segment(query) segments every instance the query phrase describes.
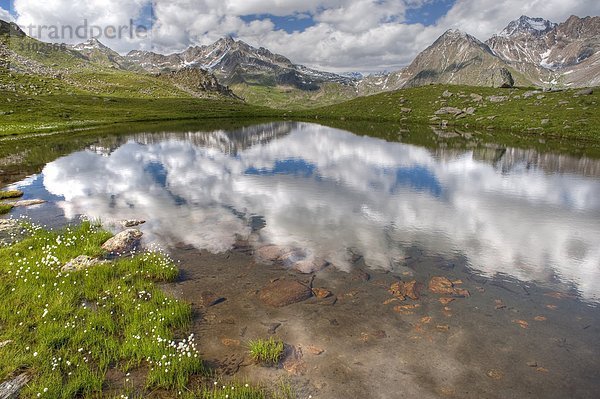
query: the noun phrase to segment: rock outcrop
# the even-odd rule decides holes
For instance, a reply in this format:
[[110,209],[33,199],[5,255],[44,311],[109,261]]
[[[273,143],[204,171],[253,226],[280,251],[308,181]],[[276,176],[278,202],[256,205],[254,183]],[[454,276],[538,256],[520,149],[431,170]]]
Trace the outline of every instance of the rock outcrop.
[[114,256],[124,255],[129,253],[135,250],[139,245],[141,238],[143,234],[140,230],[134,229],[127,229],[117,234],[113,237],[106,241],[102,246],[103,249],[109,253],[109,255]]

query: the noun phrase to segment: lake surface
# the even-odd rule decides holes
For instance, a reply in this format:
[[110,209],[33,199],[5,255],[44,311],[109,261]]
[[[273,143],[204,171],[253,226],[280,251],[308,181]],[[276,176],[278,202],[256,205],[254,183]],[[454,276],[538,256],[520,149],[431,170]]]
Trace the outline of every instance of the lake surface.
[[257,245],[272,244],[305,249],[309,257],[323,258],[342,270],[350,270],[352,255],[361,254],[368,267],[393,271],[412,246],[448,257],[463,257],[470,267],[485,276],[502,275],[561,288],[592,302],[600,301],[600,162],[508,148],[488,148],[471,150],[433,149],[357,136],[347,132],[312,124],[294,123],[274,123],[232,132],[141,134],[124,139],[125,143],[105,148],[97,146],[68,155],[46,165],[42,173],[15,185],[37,197],[52,200],[68,220],[84,215],[106,221],[131,218],[147,220],[144,230],[149,239],[168,244],[185,243],[219,253],[230,249],[239,237],[256,236]]
[[[285,267],[260,268],[249,258],[229,258],[231,251],[244,242],[250,253],[268,244],[301,250],[305,261],[325,260],[331,266],[316,274],[319,284],[333,290],[339,302],[317,321],[313,307],[267,312],[251,297],[227,301],[215,318],[224,317],[258,330],[258,321],[288,323],[290,329],[280,332],[286,339],[323,343],[334,356],[313,375],[309,370],[298,384],[315,397],[342,397],[361,393],[370,397],[398,397],[386,381],[414,384],[406,397],[593,397],[600,383],[600,314],[600,160],[485,144],[456,149],[441,142],[427,147],[378,139],[309,123],[277,122],[228,131],[132,134],[102,141],[48,163],[40,173],[12,185],[30,197],[49,200],[48,204],[14,212],[54,226],[84,216],[109,223],[125,219],[142,219],[145,244],[155,242],[179,254],[191,283],[182,282],[180,289],[194,303],[194,294],[210,275],[215,286],[231,298],[247,292],[249,287],[286,273]],[[464,280],[473,297],[455,302],[452,311],[426,295],[419,310],[398,315],[383,306],[387,288],[396,279],[414,278],[424,284],[434,274]],[[344,370],[326,373],[349,352],[366,371],[347,374]],[[430,338],[417,345],[413,335],[424,331],[427,317],[446,321],[433,327]],[[357,335],[367,344],[370,335],[384,338],[376,349],[355,349]],[[360,286],[354,277],[357,270],[369,273],[374,284]],[[376,360],[400,349],[403,354],[384,366]],[[217,343],[207,346],[205,356],[225,356]],[[214,323],[220,335],[234,334],[224,324]],[[348,324],[343,333],[329,330],[343,320]],[[194,255],[178,253],[178,248],[194,248]],[[532,367],[532,360],[547,359],[544,365]],[[429,359],[419,368],[406,365],[423,361],[422,356]],[[246,276],[243,283],[233,279],[231,275]],[[368,332],[375,325],[387,331]],[[531,336],[522,335],[531,324]],[[482,354],[464,356],[474,349]],[[220,268],[205,264],[207,258]],[[526,376],[531,368],[536,376]],[[242,315],[241,309],[254,309]]]

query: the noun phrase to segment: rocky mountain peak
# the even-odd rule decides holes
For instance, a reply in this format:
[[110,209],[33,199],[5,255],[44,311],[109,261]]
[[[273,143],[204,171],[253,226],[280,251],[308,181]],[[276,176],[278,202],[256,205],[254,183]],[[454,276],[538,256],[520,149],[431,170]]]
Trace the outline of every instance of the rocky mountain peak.
[[442,34],[440,38],[444,38],[448,39],[455,40],[467,39],[469,35],[466,33],[458,29],[449,29],[443,34]]
[[525,34],[527,35],[531,35],[538,37],[543,35],[555,28],[558,25],[543,18],[534,18],[523,15],[519,19],[512,21],[502,30],[498,36],[505,37],[512,37]]
[[582,18],[572,15],[565,22],[558,25],[556,30],[559,36],[565,36],[571,39],[598,39],[600,36],[600,16],[591,17],[589,16]]
[[103,44],[96,38],[94,37],[86,41],[73,46],[73,49],[78,51],[91,50],[108,50],[109,48]]
[[12,22],[5,22],[7,21],[0,20],[0,35],[8,35],[22,37],[26,36],[26,35],[21,29],[18,25]]

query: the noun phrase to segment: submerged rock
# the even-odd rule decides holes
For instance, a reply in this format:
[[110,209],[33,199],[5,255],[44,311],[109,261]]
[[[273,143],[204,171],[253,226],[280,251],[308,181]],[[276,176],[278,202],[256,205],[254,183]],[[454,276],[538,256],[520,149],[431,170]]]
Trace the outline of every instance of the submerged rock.
[[113,255],[120,255],[128,253],[133,251],[139,244],[139,242],[143,234],[140,230],[134,229],[128,229],[124,231],[119,233],[105,242],[102,246],[103,249]]
[[420,292],[421,284],[413,280],[409,282],[396,281],[392,284],[389,290],[390,293],[399,299],[403,300],[407,297],[414,300],[418,300],[420,296]]
[[325,268],[329,263],[323,259],[307,257],[306,251],[301,249],[284,247],[276,245],[270,244],[261,247],[256,250],[255,253],[259,260],[259,261],[268,263],[275,262],[279,262],[288,268],[294,269],[302,273],[309,274],[319,271]]
[[90,268],[99,265],[109,263],[106,261],[95,258],[85,255],[81,255],[71,260],[63,266],[62,265],[61,271],[66,272],[71,272],[78,271]]
[[326,260],[315,258],[317,259],[306,259],[295,262],[290,267],[301,273],[308,274],[314,273],[322,270],[330,264]]
[[470,297],[468,290],[455,287],[454,283],[445,277],[435,276],[430,279],[429,285],[429,289],[433,292],[437,294],[446,295],[451,295],[463,297]]
[[43,204],[47,202],[47,201],[39,199],[32,199],[30,200],[25,200],[17,201],[11,204],[15,207],[26,207],[30,206]]
[[307,286],[295,280],[277,280],[269,283],[259,291],[259,299],[264,303],[270,306],[277,307],[282,307],[309,299],[312,295],[312,290]]
[[323,288],[313,288],[312,290],[314,295],[318,298],[320,299],[324,299],[327,298],[332,295],[331,291],[328,290]]
[[218,304],[223,302],[227,299],[211,291],[206,291],[201,293],[201,297],[202,305],[205,307],[210,307]]
[[267,262],[273,262],[279,260],[282,256],[290,251],[289,249],[285,248],[275,245],[266,245],[259,248],[255,252],[260,261]]
[[147,222],[144,220],[140,220],[132,219],[130,220],[123,220],[119,221],[119,223],[122,227],[127,228],[135,227],[145,223]]

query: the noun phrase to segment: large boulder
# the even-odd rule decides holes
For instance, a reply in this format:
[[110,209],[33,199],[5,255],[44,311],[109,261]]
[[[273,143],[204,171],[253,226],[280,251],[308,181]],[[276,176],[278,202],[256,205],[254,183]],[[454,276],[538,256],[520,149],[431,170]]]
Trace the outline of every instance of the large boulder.
[[281,279],[269,283],[259,291],[259,299],[264,303],[270,306],[277,307],[282,307],[309,299],[312,295],[312,290],[306,285],[294,280],[289,280]]
[[111,255],[121,255],[129,253],[136,249],[139,245],[140,240],[143,234],[140,230],[136,229],[128,229],[119,233],[105,242],[101,247]]
[[510,88],[514,87],[514,80],[510,71],[506,68],[499,68],[492,71],[492,87],[506,88]]

